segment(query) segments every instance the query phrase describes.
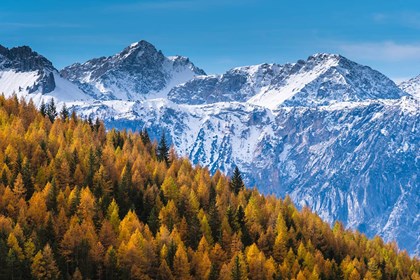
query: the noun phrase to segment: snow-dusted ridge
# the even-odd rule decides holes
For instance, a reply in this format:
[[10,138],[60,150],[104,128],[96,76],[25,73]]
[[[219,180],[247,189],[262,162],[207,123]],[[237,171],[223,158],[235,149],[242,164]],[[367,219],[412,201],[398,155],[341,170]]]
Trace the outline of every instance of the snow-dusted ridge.
[[[309,206],[329,222],[340,220],[350,227],[359,229],[370,236],[379,234],[388,241],[395,240],[412,254],[420,254],[420,241],[418,237],[420,230],[420,101],[418,93],[419,77],[397,87],[395,83],[379,72],[335,54],[316,54],[295,63],[281,64],[264,64],[234,68],[221,75],[207,75],[184,56],[166,57],[150,43],[140,40],[116,55],[94,59],[67,67],[61,71],[62,78],[54,71],[55,91],[31,93],[22,91],[21,95],[42,97],[51,96],[65,102],[83,116],[103,119],[108,127],[137,130],[147,127],[152,138],[158,138],[163,129],[180,155],[188,156],[192,162],[206,165],[213,173],[217,168],[229,174],[235,165],[239,166],[249,186],[256,186],[263,192],[283,196],[289,193],[296,204]],[[5,65],[0,50],[0,90],[27,86],[37,79],[37,71],[21,70]]]
[[40,104],[42,99],[49,100],[47,99],[54,98],[60,101],[65,101],[86,100],[91,99],[75,85],[66,79],[65,80],[47,59],[32,50],[27,46],[8,49],[0,45],[0,91],[8,96],[15,94],[19,97],[23,97],[28,99],[32,99],[36,104]]
[[417,76],[407,81],[400,84],[399,87],[404,91],[408,93],[414,97],[418,99],[420,99],[420,75]]
[[179,84],[187,81],[197,75],[205,75],[204,71],[198,68],[191,63],[187,57],[178,56],[166,57],[152,45],[145,41],[140,41],[132,44],[119,53],[112,56],[92,59],[82,64],[76,63],[61,70],[61,74],[68,79],[76,84],[94,99],[105,100],[142,100],[150,98],[166,97],[168,91]]

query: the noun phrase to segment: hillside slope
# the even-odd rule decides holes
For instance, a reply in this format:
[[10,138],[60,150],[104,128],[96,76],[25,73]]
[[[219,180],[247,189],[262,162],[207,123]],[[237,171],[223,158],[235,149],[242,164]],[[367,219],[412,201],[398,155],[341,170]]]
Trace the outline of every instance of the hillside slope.
[[[347,227],[357,229],[372,237],[378,234],[387,241],[396,240],[399,246],[406,249],[412,254],[420,254],[420,187],[419,142],[420,104],[416,94],[418,79],[413,79],[399,87],[387,77],[375,70],[335,54],[315,54],[295,63],[279,64],[264,64],[234,68],[221,75],[207,75],[183,56],[167,57],[148,42],[140,41],[129,46],[119,53],[66,67],[61,73],[66,84],[59,91],[45,92],[43,83],[38,82],[38,91],[33,93],[26,91],[27,86],[52,69],[52,64],[42,57],[24,47],[19,51],[6,49],[0,73],[0,89],[9,97],[14,91],[28,100],[32,97],[37,105],[41,100],[55,97],[59,108],[64,102],[85,118],[102,118],[108,128],[141,130],[148,127],[151,139],[158,139],[163,131],[179,153],[193,162],[208,167],[212,174],[218,170],[231,175],[235,166],[240,167],[245,181],[251,186],[257,185],[261,192],[282,197],[288,194],[299,207],[306,205],[332,224],[339,219]],[[30,80],[33,67],[39,70]]]
[[163,139],[159,145],[151,143],[147,135],[114,131],[106,132],[102,123],[90,124],[73,116],[69,118],[64,114],[52,122],[37,111],[32,103],[19,102],[16,98],[7,99],[0,97],[0,159],[2,163],[0,189],[0,277],[4,279],[39,279],[50,273],[53,279],[87,278],[92,279],[238,279],[339,279],[418,279],[420,271],[420,262],[399,251],[395,244],[384,244],[379,237],[369,240],[361,233],[345,230],[339,222],[332,228],[307,208],[299,212],[288,197],[284,200],[262,195],[257,191],[244,188],[239,171],[230,179],[217,171],[213,177],[207,169],[197,166],[193,167],[187,159],[178,157],[165,147]]

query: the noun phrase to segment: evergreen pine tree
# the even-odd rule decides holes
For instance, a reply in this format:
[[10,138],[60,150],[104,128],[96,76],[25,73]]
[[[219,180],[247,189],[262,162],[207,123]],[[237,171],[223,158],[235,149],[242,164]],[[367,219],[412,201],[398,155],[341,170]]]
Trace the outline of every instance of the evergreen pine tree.
[[24,185],[26,189],[26,199],[28,200],[31,198],[34,191],[34,184],[32,179],[30,163],[29,160],[28,162],[27,160],[22,169],[22,177]]
[[65,102],[60,112],[60,116],[62,120],[62,121],[66,121],[69,117],[69,112],[67,108]]
[[236,212],[237,225],[238,224],[240,229],[242,233],[241,238],[241,240],[244,245],[244,246],[248,246],[252,244],[252,239],[246,226],[245,219],[245,213],[243,208],[240,204],[237,211]]
[[45,117],[46,116],[47,108],[45,103],[43,99],[42,101],[39,109],[41,114]]
[[8,181],[8,177],[5,169],[3,169],[0,182],[1,183],[5,186],[7,186],[9,182]]
[[231,279],[234,280],[241,280],[243,276],[242,273],[241,262],[240,264],[239,256],[237,255],[234,260],[232,269],[231,274]]
[[210,206],[209,213],[209,224],[211,228],[212,234],[212,236],[215,242],[218,242],[220,238],[221,234],[221,228],[220,230],[221,223],[220,216],[219,218],[219,213],[217,209],[216,203],[212,203]]
[[231,190],[237,195],[241,189],[242,190],[244,187],[244,185],[241,174],[238,167],[236,166],[231,180],[230,183]]
[[93,187],[93,180],[96,169],[95,164],[96,166],[96,160],[95,155],[92,148],[89,149],[88,166],[88,170],[86,178],[86,182],[85,182],[89,187]]
[[152,209],[149,216],[147,220],[147,223],[149,227],[153,234],[157,234],[156,233],[160,226],[160,223],[158,217],[158,210],[156,206],[156,204]]
[[94,127],[95,131],[98,131],[100,127],[101,123],[98,117],[97,117],[95,121],[95,123]]
[[52,123],[54,121],[57,116],[57,114],[55,102],[53,97],[48,104],[46,108],[46,114]]
[[142,141],[144,145],[148,145],[151,142],[150,139],[149,135],[146,128],[144,128],[141,132],[140,134],[141,138]]
[[92,130],[93,130],[94,126],[93,128],[93,121],[91,116],[89,115],[88,119],[87,120],[88,123]]
[[210,273],[208,279],[211,280],[217,280],[219,277],[219,273],[215,265],[213,264],[212,264],[210,269]]
[[165,135],[163,132],[157,150],[157,159],[160,161],[165,161],[167,165],[168,163],[169,165],[169,148],[167,145]]

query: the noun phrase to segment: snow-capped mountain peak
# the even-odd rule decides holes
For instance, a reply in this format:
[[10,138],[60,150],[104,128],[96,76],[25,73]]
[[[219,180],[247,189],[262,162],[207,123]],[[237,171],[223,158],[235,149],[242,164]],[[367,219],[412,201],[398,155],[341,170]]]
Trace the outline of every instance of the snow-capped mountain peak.
[[171,90],[168,95],[169,99],[176,103],[200,104],[235,101],[240,102],[246,102],[271,109],[276,109],[280,106],[298,106],[309,107],[333,104],[339,102],[357,102],[374,99],[397,99],[405,94],[387,77],[369,67],[360,65],[340,55],[334,54],[319,53],[311,56],[306,60],[300,60],[295,63],[282,65],[274,64],[264,64],[234,68],[221,75],[202,77],[197,77]]
[[288,64],[284,66],[281,72],[274,80],[271,86],[267,90],[252,98],[249,102],[255,104],[275,109],[281,106],[316,106],[332,104],[339,102],[357,102],[374,99],[397,99],[405,94],[389,78],[367,66],[360,65],[340,55],[334,54],[319,53],[311,56],[305,61],[301,60],[293,64]]
[[36,104],[40,103],[42,99],[46,99],[55,98],[64,101],[86,100],[87,96],[74,85],[70,82],[62,78],[51,62],[43,56],[34,51],[29,46],[16,47],[9,49],[0,45],[0,91],[7,96],[15,94],[19,97],[32,98]]
[[308,57],[307,61],[317,61],[323,63],[326,61],[336,61],[337,63],[342,59],[346,59],[346,58],[338,54],[330,53],[316,53]]
[[134,43],[127,47],[121,52],[112,56],[111,61],[116,65],[119,63],[131,66],[132,64],[153,63],[158,63],[164,60],[165,58],[161,51],[158,51],[153,45],[146,41],[143,40],[138,42]]
[[402,90],[408,93],[414,97],[420,100],[420,75],[417,76],[407,81],[401,83],[399,86]]
[[153,45],[143,40],[132,44],[113,56],[94,59],[88,61],[82,64],[74,64],[68,67],[64,68],[61,72],[63,76],[74,82],[84,91],[95,99],[106,100],[118,99],[125,100],[143,100],[151,97],[166,97],[166,94],[176,85],[187,81],[197,75],[205,75],[204,71],[198,68],[193,64],[187,58],[179,56],[173,57],[165,57],[162,52],[157,50]]
[[55,69],[50,61],[41,55],[34,51],[28,46],[14,47],[10,49],[0,45],[0,69],[12,69],[23,72],[36,71],[41,71],[46,70],[51,71],[55,70]]

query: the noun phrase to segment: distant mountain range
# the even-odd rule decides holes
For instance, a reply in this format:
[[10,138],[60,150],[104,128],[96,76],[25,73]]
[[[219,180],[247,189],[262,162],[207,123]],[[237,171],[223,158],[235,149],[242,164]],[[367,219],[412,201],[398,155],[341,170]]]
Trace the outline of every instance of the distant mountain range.
[[398,85],[379,72],[335,54],[316,54],[292,64],[265,64],[234,68],[221,75],[208,75],[183,56],[167,57],[148,42],[139,41],[113,56],[93,59],[81,64],[74,64],[58,72],[48,60],[27,47],[8,48],[0,47],[0,92],[31,98],[38,103],[43,99],[54,98],[74,108],[81,116],[103,119],[109,128],[141,130],[146,127],[153,138],[158,138],[163,130],[179,154],[188,156],[192,162],[205,165],[213,172],[218,169],[230,174],[236,165],[240,168],[249,186],[257,186],[261,191],[282,196],[289,194],[296,204],[309,206],[329,222],[341,220],[349,227],[356,228],[371,236],[378,234],[388,241],[396,240],[400,247],[406,249],[412,254],[420,255],[420,76]]

